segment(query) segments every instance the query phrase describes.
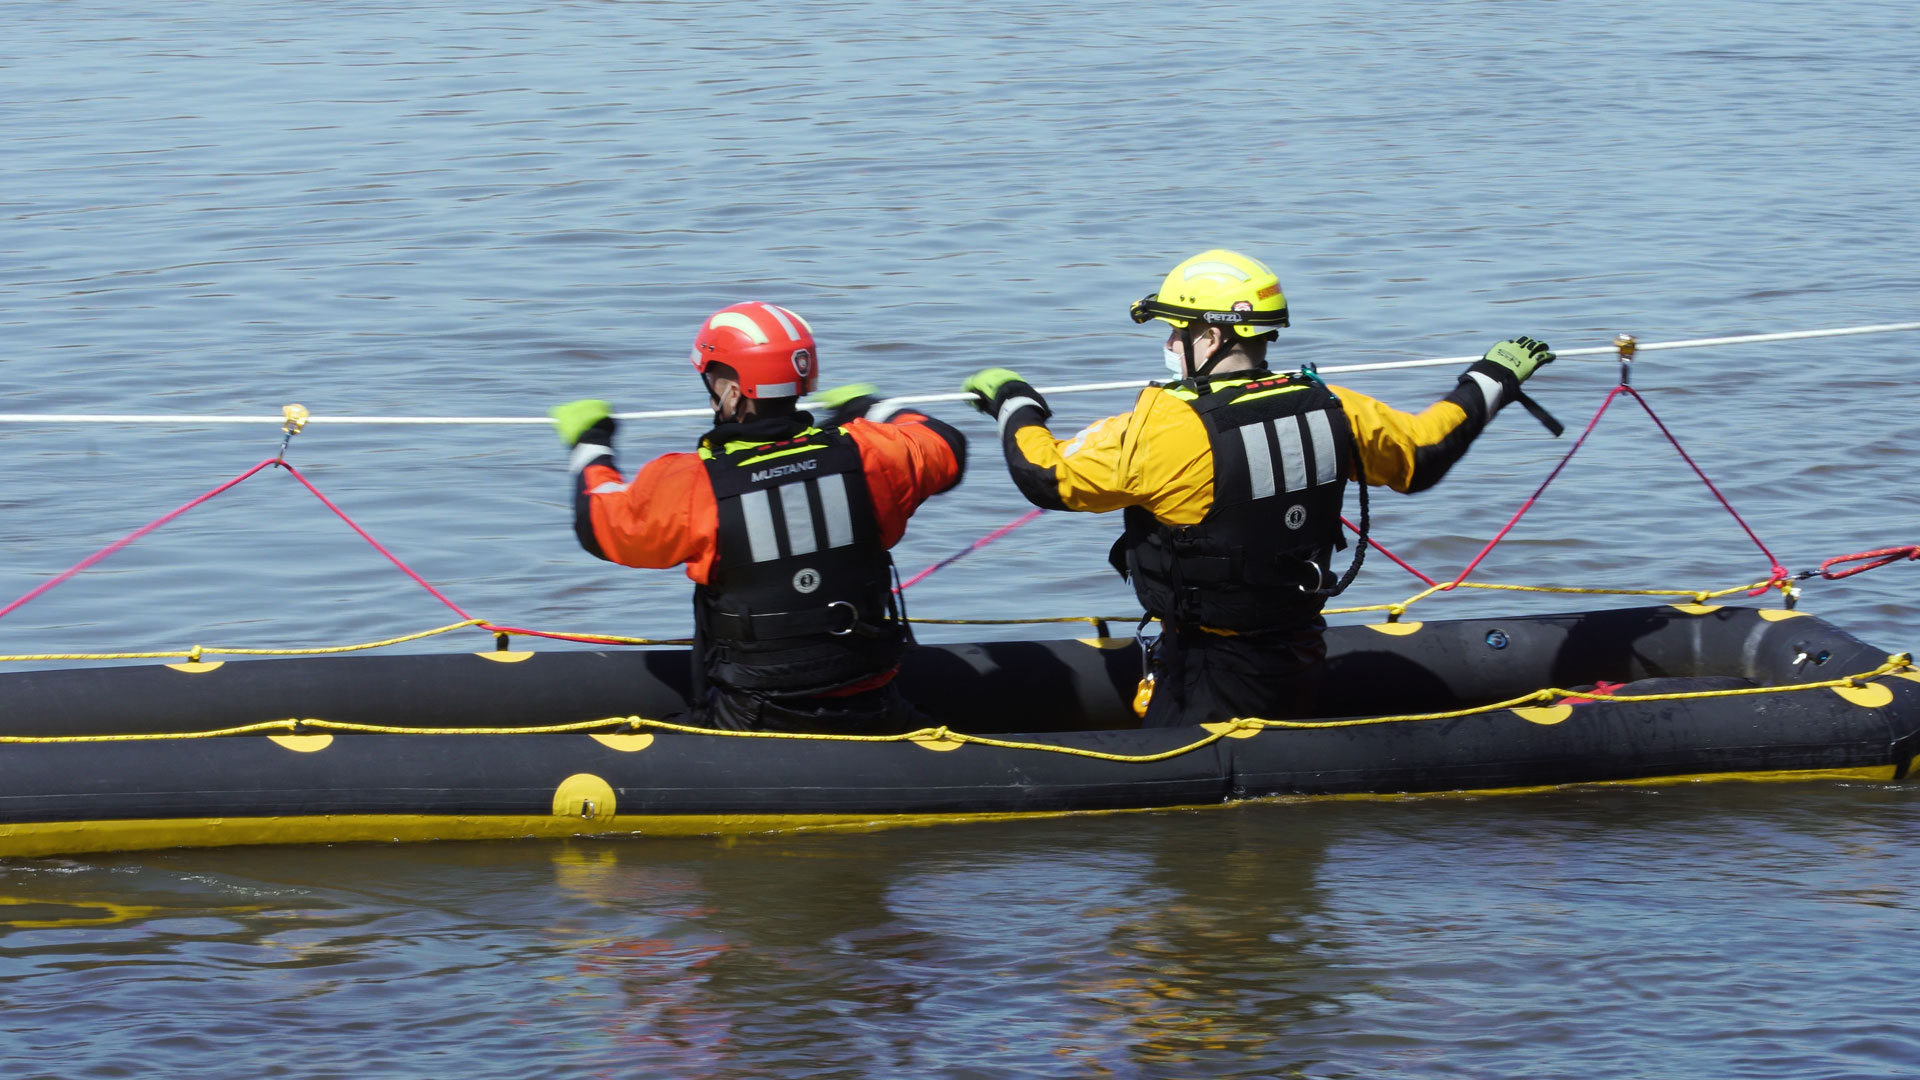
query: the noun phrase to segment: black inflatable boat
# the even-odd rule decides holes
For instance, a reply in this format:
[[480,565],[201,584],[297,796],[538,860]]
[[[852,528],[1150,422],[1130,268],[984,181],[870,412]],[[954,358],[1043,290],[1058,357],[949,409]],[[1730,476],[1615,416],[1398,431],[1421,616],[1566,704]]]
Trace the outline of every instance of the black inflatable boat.
[[1682,606],[1510,618],[1334,627],[1319,719],[1140,730],[1130,705],[1141,665],[1131,637],[927,646],[913,652],[901,675],[905,692],[944,727],[883,741],[692,732],[653,722],[681,707],[689,665],[684,650],[324,657],[0,673],[0,857],[229,844],[703,833],[882,826],[971,817],[1206,806],[1262,797],[1516,791],[1563,785],[1724,779],[1905,779],[1920,751],[1920,679],[1904,661],[1799,611]]

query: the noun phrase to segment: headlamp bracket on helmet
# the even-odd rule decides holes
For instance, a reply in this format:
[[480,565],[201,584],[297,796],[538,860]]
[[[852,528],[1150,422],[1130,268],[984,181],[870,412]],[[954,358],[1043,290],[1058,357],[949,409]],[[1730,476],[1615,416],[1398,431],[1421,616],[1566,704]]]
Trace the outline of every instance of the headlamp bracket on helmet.
[[1185,307],[1160,301],[1157,293],[1146,296],[1131,306],[1130,313],[1133,322],[1142,323],[1158,318],[1203,322],[1214,325],[1259,326],[1281,328],[1289,326],[1288,309],[1284,306],[1271,311],[1243,310],[1218,311]]

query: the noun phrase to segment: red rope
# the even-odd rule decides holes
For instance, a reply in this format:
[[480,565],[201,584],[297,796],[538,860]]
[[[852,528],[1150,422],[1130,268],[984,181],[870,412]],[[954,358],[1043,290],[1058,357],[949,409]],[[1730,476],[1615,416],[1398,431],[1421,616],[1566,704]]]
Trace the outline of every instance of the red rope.
[[1529,496],[1513,516],[1458,575],[1442,588],[1448,591],[1460,584],[1523,517],[1581,447],[1617,396],[1624,393],[1632,397],[1643,409],[1680,456],[1768,559],[1770,566],[1770,578],[1766,584],[1750,592],[1748,596],[1756,596],[1791,576],[1789,572],[1758,537],[1687,452],[1642,396],[1629,385],[1622,383],[1609,393],[1580,436],[1533,494]]
[[278,459],[267,459],[200,496],[193,499],[88,556],[65,571],[29,591],[0,610],[1,618],[48,591],[185,513],[244,481],[273,463]]
[[[1829,558],[1820,564],[1819,572],[1822,577],[1829,580],[1838,580],[1904,560],[1920,560],[1920,545],[1905,545]],[[1872,559],[1863,565],[1836,572],[1831,571],[1836,565]]]
[[[1438,583],[1397,556],[1369,535],[1368,540],[1369,547],[1377,551],[1429,586],[1436,586]],[[1359,532],[1359,528],[1344,516],[1340,519],[1344,525],[1357,536]]]
[[1584,443],[1618,394],[1628,388],[1622,384],[1608,394],[1578,439],[1532,495],[1528,497],[1518,510],[1498,532],[1454,579],[1441,588],[1450,591],[1462,582],[1512,529],[1559,474]]
[[1690,467],[1770,562],[1770,578],[1767,586],[1749,593],[1750,596],[1758,595],[1774,583],[1789,578],[1790,573],[1758,537],[1689,455],[1654,412],[1644,398],[1629,386],[1623,384],[1620,388],[1632,396],[1639,404]]
[[[178,507],[95,552],[60,574],[36,587],[0,610],[3,617],[48,591],[214,497],[234,487],[270,466],[278,465],[283,468],[362,538],[410,578],[466,621],[474,618],[409,567],[370,535],[304,477],[295,467],[278,457],[260,462],[239,475]],[[537,636],[563,637],[569,640],[592,641],[596,639],[547,634]],[[496,633],[504,630],[482,622],[482,628]],[[516,633],[535,633],[515,630]]]
[[1034,508],[1013,521],[996,529],[975,541],[967,547],[925,568],[902,583],[897,591],[902,591],[916,584],[938,570],[953,563],[1034,520],[1045,511],[1041,508]]
[[[282,461],[280,465],[302,485],[331,510],[357,534],[410,578],[465,620],[474,618],[404,563],[363,529],[305,478],[295,467]],[[483,624],[483,628],[490,630],[495,629]]]

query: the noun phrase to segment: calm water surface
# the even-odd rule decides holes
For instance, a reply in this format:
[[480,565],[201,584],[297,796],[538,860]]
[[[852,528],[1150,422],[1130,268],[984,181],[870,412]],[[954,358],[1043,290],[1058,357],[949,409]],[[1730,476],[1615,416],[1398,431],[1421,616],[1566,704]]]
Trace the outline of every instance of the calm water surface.
[[[1262,5],[597,3],[19,2],[0,7],[0,310],[8,412],[269,414],[296,400],[320,414],[536,416],[553,402],[592,394],[630,410],[700,405],[684,351],[701,315],[741,298],[786,302],[813,320],[829,383],[865,378],[897,392],[950,390],[974,368],[1005,363],[1041,384],[1154,377],[1160,339],[1124,315],[1176,259],[1214,244],[1246,249],[1280,271],[1295,315],[1283,355],[1324,365],[1471,353],[1519,332],[1569,347],[1920,320],[1916,19],[1902,2],[1799,5],[1721,0],[1665,9],[1498,3]],[[1818,1076],[1912,1076],[1920,1053],[1904,1021],[1920,874],[1910,790],[1823,784],[1322,804],[744,841],[240,850],[0,863],[0,1058],[9,1076]],[[667,636],[685,630],[685,578],[599,564],[572,541],[560,447],[545,428],[315,426],[291,452],[322,490],[464,607],[504,623]],[[1634,381],[1785,564],[1914,539],[1915,335],[1648,354]],[[282,475],[264,474],[0,621],[4,653],[333,644],[425,629],[450,617]],[[1711,589],[1765,577],[1766,561],[1639,416],[1617,411],[1482,573],[1487,580]],[[273,453],[272,426],[0,425],[0,602]],[[913,589],[918,615],[992,617],[1128,612],[1132,600],[1103,564],[1113,520],[1048,516]],[[1433,493],[1376,503],[1378,537],[1429,574],[1461,567],[1566,450],[1516,410]],[[1023,512],[979,417],[947,409],[979,442],[974,475],[924,511],[897,556],[909,574]],[[1892,649],[1916,645],[1913,567],[1809,587],[1804,606]],[[1536,381],[1537,396],[1571,425],[1597,409],[1614,369],[1567,360]],[[1349,384],[1411,409],[1444,393],[1453,371],[1355,374]],[[622,429],[627,461],[690,445],[699,425],[671,420]],[[1354,590],[1359,603],[1401,600],[1419,584],[1380,559]],[[1560,607],[1481,595],[1437,599],[1426,618]],[[1111,394],[1056,399],[1063,430],[1125,406]]]

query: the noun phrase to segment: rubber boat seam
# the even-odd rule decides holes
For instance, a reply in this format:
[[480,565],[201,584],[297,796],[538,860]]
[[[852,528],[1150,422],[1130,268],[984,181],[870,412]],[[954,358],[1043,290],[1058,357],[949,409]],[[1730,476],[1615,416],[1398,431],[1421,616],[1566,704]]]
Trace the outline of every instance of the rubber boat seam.
[[1225,801],[1174,805],[1029,811],[777,814],[749,813],[639,814],[597,818],[528,814],[342,814],[48,821],[0,824],[0,849],[7,858],[196,846],[243,846],[252,844],[383,842],[581,837],[742,835],[755,833],[870,832],[893,828],[1136,813],[1186,812],[1230,808],[1249,804],[1318,801],[1401,801],[1524,795],[1570,790],[1728,782],[1795,782],[1817,780],[1894,780],[1893,765],[1823,769],[1760,770],[1427,792],[1291,794],[1229,798]]

